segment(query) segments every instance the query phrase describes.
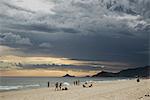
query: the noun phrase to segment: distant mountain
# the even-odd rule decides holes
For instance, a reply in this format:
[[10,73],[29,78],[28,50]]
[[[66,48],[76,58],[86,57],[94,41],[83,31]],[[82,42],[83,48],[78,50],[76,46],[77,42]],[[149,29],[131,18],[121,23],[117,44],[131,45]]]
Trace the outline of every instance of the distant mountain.
[[150,77],[150,66],[144,66],[146,67],[142,67],[131,69],[123,70],[118,73],[119,76],[128,77],[133,77],[137,76],[144,77]]
[[74,77],[76,76],[72,76],[68,74],[67,74],[62,77]]
[[98,74],[91,76],[94,77],[115,77],[116,75],[116,73],[114,73],[102,71],[103,72],[97,73]]
[[87,75],[84,77],[92,77],[88,75]]
[[103,72],[97,73],[98,74],[91,76],[94,77],[137,77],[135,76],[144,77],[150,77],[150,66],[144,66],[146,67],[142,67],[131,69],[129,69],[123,70],[117,73],[106,72],[102,71]]

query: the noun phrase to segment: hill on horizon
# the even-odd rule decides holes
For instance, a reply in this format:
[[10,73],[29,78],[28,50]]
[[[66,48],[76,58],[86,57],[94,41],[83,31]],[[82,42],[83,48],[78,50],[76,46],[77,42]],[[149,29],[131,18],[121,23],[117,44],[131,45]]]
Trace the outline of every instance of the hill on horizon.
[[97,74],[92,76],[93,77],[138,77],[136,76],[143,77],[150,77],[150,66],[144,66],[146,67],[141,67],[130,69],[123,70],[117,73],[107,72],[103,71],[98,73]]

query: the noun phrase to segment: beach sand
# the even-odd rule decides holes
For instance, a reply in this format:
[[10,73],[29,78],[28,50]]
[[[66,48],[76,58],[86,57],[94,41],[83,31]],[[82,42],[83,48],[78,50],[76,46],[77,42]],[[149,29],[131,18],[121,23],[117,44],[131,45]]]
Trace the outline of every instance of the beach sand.
[[129,80],[111,81],[106,81],[97,83],[93,83],[93,87],[89,88],[83,88],[82,85],[78,86],[72,86],[66,91],[55,91],[54,88],[44,88],[27,90],[13,91],[5,92],[1,92],[0,95],[0,100],[150,100],[150,97],[144,95],[150,95],[150,79],[144,79],[137,83],[136,80]]

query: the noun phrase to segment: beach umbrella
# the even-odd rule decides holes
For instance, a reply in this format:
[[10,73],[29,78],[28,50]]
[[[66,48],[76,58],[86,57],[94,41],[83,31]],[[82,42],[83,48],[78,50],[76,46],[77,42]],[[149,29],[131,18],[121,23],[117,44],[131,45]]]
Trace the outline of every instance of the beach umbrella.
[[68,86],[71,85],[67,82],[64,82],[63,85],[64,86]]

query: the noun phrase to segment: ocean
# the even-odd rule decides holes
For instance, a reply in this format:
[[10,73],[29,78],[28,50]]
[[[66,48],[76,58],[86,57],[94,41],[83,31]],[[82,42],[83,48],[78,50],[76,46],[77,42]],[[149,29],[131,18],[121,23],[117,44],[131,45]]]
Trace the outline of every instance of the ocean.
[[17,90],[29,89],[38,88],[42,88],[47,87],[48,82],[50,82],[50,87],[54,87],[54,84],[57,82],[67,82],[72,85],[73,85],[73,81],[77,81],[78,79],[82,84],[82,82],[91,81],[95,81],[100,82],[107,81],[118,80],[127,79],[125,78],[112,77],[102,78],[95,78],[87,77],[83,78],[79,77],[0,77],[0,92],[12,91]]

